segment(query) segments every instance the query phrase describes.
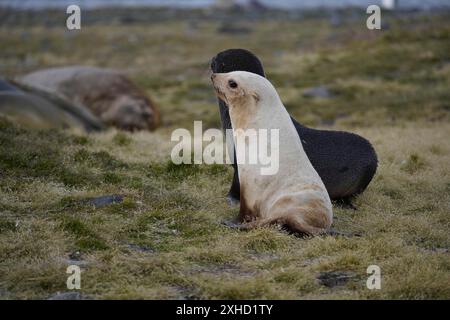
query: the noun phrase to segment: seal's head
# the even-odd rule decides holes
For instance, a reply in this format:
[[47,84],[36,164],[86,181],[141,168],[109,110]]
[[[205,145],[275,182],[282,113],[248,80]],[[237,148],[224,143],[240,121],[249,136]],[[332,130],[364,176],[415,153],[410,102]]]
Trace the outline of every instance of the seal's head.
[[263,67],[261,61],[251,52],[247,50],[243,49],[228,49],[217,54],[211,61],[211,68],[212,72],[217,73],[226,73],[234,71],[245,71],[255,73],[261,76],[265,76]]
[[277,105],[278,95],[275,89],[267,79],[259,75],[253,73],[242,71],[233,71],[235,72],[223,73],[214,73],[211,77],[216,94],[219,98],[226,102],[229,108],[248,108],[266,105]]
[[130,131],[139,130],[154,130],[159,123],[159,114],[155,109],[151,107],[152,103],[143,97],[135,97],[124,94],[116,97],[111,101],[110,106],[101,117],[104,122],[115,126],[121,129]]

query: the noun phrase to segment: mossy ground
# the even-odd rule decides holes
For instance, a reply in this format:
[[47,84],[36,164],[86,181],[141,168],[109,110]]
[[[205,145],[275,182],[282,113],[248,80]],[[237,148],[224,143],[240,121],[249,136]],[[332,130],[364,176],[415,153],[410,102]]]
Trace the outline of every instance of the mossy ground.
[[[77,263],[82,265],[82,293],[95,298],[126,298],[288,299],[309,298],[329,299],[390,298],[411,299],[450,298],[450,216],[450,26],[448,13],[428,15],[412,14],[386,16],[390,28],[372,32],[365,28],[365,13],[357,11],[355,19],[346,18],[336,27],[323,16],[306,15],[301,19],[232,19],[249,30],[241,34],[219,33],[218,29],[229,20],[216,21],[210,17],[196,20],[191,15],[154,21],[118,22],[114,20],[85,24],[79,32],[65,31],[63,23],[44,27],[37,17],[33,23],[24,22],[0,26],[0,72],[11,77],[46,66],[80,64],[119,68],[126,71],[160,105],[164,125],[154,133],[109,131],[91,135],[60,131],[30,131],[0,120],[0,299],[46,298],[59,291],[66,291],[67,265]],[[192,130],[194,120],[203,120],[204,128],[220,126],[217,104],[209,84],[208,69],[209,59],[218,51],[232,47],[245,47],[257,53],[264,62],[268,77],[276,86],[287,108],[300,122],[317,127],[347,130],[360,134],[372,141],[380,160],[378,172],[366,191],[354,201],[357,210],[335,207],[334,229],[359,236],[352,237],[328,236],[302,239],[273,227],[244,232],[228,228],[220,223],[237,215],[238,208],[227,206],[225,198],[232,176],[232,169],[219,165],[174,166],[170,160],[170,135],[173,129],[183,127]],[[349,271],[353,276],[346,284],[331,288],[321,285],[317,278],[320,272]],[[87,204],[83,199],[110,194],[124,195],[124,202],[100,208]],[[379,265],[382,273],[382,290],[367,290],[368,265]],[[305,98],[301,90],[320,85],[326,85],[332,93],[332,98]],[[150,20],[154,12],[146,11]]]

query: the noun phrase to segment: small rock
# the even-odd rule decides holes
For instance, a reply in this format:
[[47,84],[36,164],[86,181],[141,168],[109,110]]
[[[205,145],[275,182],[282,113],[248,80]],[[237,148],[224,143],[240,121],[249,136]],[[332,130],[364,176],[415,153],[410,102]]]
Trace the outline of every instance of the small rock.
[[69,254],[69,258],[72,260],[77,260],[77,261],[81,260],[81,253],[80,251],[77,251],[73,252]]
[[129,248],[135,251],[138,251],[144,253],[154,253],[155,251],[151,248],[140,246],[133,244],[129,244],[128,247]]
[[119,195],[106,195],[108,196],[103,196],[87,199],[85,201],[87,204],[95,206],[97,208],[103,207],[112,204],[119,203],[123,202],[123,196]]
[[79,292],[61,292],[63,293],[58,292],[57,293],[48,298],[47,300],[92,300],[92,298],[88,296],[84,295]]
[[435,247],[431,248],[420,248],[419,251],[427,253],[450,253],[450,252],[449,248],[444,248]]
[[316,97],[321,98],[330,98],[332,97],[332,93],[324,86],[317,86],[319,87],[308,88],[310,89],[305,89],[303,92],[303,96],[308,98],[312,98]]
[[182,286],[175,286],[174,288],[178,293],[179,291],[179,298],[178,296],[177,300],[200,300],[201,298],[194,293],[191,288]]
[[[349,238],[354,237],[362,237],[362,234],[360,233],[350,233],[346,232],[338,231],[332,228],[330,228],[326,233],[326,235],[337,237],[338,236]],[[337,219],[333,217],[334,220],[338,220]]]
[[70,265],[75,265],[81,267],[85,267],[89,265],[90,264],[86,261],[77,260],[67,259],[64,258],[60,260],[65,264],[69,266]]
[[333,271],[331,272],[321,272],[317,277],[318,280],[320,284],[330,288],[332,287],[345,285],[349,280],[356,277],[356,274],[352,272],[347,272]]
[[61,260],[64,264],[69,265],[76,265],[82,267],[86,267],[89,263],[89,262],[82,260],[82,255],[80,251],[76,251],[71,253],[68,255],[68,258],[61,258]]
[[223,220],[221,224],[223,224],[223,225],[233,229],[240,229],[241,225],[241,224],[234,221],[227,220]]

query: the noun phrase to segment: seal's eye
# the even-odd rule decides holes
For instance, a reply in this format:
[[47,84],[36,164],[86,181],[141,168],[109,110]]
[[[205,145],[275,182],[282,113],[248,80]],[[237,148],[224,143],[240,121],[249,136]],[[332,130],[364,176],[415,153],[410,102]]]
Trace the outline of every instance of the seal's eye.
[[231,88],[233,88],[233,89],[238,87],[238,84],[233,80],[229,80],[228,83]]

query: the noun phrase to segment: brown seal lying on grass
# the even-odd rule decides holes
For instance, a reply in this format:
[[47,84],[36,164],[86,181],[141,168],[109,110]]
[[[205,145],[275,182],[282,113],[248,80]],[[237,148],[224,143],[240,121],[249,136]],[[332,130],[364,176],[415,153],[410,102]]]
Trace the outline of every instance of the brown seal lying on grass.
[[[279,166],[276,172],[265,174],[261,162],[255,164],[248,161],[238,162],[240,189],[240,209],[239,220],[243,223],[240,227],[244,229],[248,229],[271,224],[280,224],[286,226],[292,231],[312,235],[325,233],[332,223],[332,208],[331,201],[323,182],[307,157],[294,125],[291,120],[275,89],[269,81],[263,77],[253,73],[241,71],[226,73],[215,73],[211,77],[217,96],[227,103],[236,143],[240,135],[245,134],[245,130],[276,130],[279,135],[279,143],[270,141],[271,152],[278,151]],[[245,143],[249,150],[259,150],[261,144],[257,140],[249,139]],[[246,159],[246,155],[240,154],[242,149],[237,143],[236,154],[237,158]]]
[[74,103],[83,105],[90,109],[104,124],[114,126],[121,129],[130,131],[137,130],[153,130],[159,126],[160,122],[160,115],[157,108],[147,95],[122,73],[113,70],[93,67],[78,66],[45,69],[31,73],[19,79],[19,81],[27,85],[51,92],[55,92]]

